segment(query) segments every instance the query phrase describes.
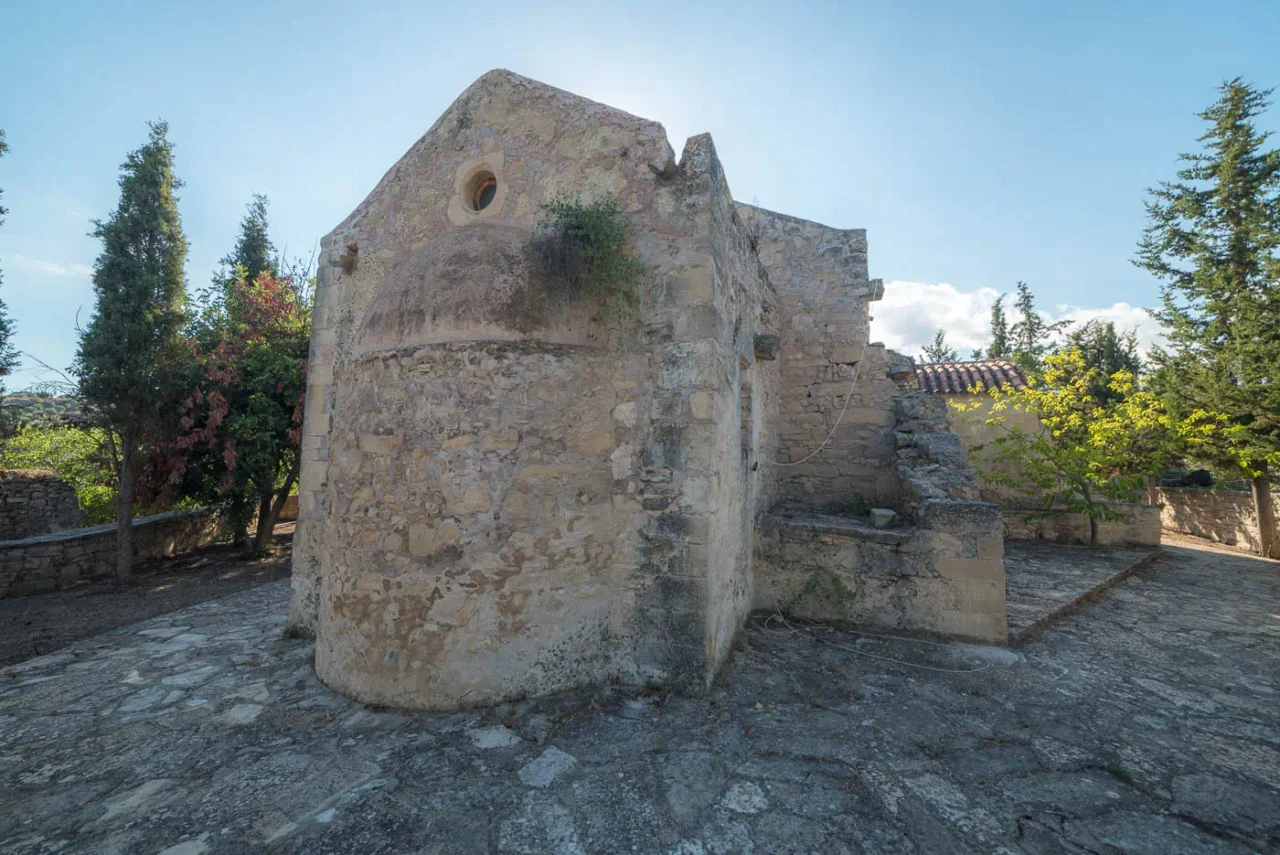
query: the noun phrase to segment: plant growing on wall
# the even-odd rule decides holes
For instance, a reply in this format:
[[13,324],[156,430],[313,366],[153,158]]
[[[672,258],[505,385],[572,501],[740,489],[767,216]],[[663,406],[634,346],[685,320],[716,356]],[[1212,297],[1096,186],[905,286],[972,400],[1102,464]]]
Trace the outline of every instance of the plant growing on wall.
[[586,203],[576,196],[558,197],[542,205],[543,217],[538,221],[530,247],[534,269],[550,289],[557,291],[567,299],[602,299],[607,307],[607,314],[617,327],[639,320],[640,287],[646,271],[643,264],[626,251],[629,226],[617,197],[611,195]]
[[[1121,370],[1104,379],[1098,368],[1090,366],[1078,347],[1044,357],[1043,381],[1031,380],[1025,388],[999,387],[988,391],[991,408],[984,422],[998,434],[987,446],[981,473],[988,483],[1007,487],[1036,501],[1040,509],[1028,517],[1045,516],[1056,508],[1082,513],[1089,519],[1091,545],[1097,544],[1098,522],[1121,518],[1108,501],[1131,501],[1139,493],[1147,476],[1157,474],[1190,450],[1202,445],[1221,430],[1222,418],[1199,410],[1182,419],[1173,414],[1155,394],[1137,389],[1133,373]],[[1035,414],[1040,426],[1029,430],[1010,422],[1014,411]],[[975,400],[951,404],[964,417],[973,418],[984,402],[975,396]],[[1097,394],[1104,385],[1109,397]]]

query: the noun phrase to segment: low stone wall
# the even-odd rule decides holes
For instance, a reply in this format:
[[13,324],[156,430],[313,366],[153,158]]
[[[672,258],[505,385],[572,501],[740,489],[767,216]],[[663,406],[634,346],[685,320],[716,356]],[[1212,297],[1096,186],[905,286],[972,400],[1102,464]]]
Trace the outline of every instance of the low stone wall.
[[[1058,509],[1045,516],[1030,516],[1042,513],[1037,509],[1023,509],[1007,507],[1003,509],[1005,538],[1012,540],[1038,540],[1069,544],[1089,545],[1090,541],[1090,527],[1088,517],[1082,513]],[[1120,520],[1099,522],[1098,545],[1109,546],[1129,545],[1158,546],[1161,541],[1161,506],[1131,503],[1108,503],[1124,517]]]
[[[113,523],[17,540],[0,541],[0,598],[43,592],[66,587],[77,582],[111,577],[115,574],[116,527]],[[209,508],[139,517],[134,523],[134,560],[169,557],[186,552],[212,541],[217,529],[217,513]]]
[[85,516],[79,505],[74,489],[50,470],[0,470],[0,540],[19,539],[80,527],[84,524]]
[[296,521],[298,518],[298,496],[296,493],[288,496],[277,519],[277,523]]
[[875,529],[867,520],[817,515],[766,517],[759,527],[755,574],[755,607],[800,617],[885,629],[922,632],[1002,643],[1007,641],[1003,544],[999,507],[978,501],[928,500],[920,505],[916,528]]
[[[1162,488],[1157,491],[1158,500],[1162,503],[1161,524],[1166,532],[1185,534],[1257,552],[1261,549],[1255,505],[1251,493],[1225,491],[1199,488]],[[1273,501],[1280,507],[1280,493],[1273,493]]]

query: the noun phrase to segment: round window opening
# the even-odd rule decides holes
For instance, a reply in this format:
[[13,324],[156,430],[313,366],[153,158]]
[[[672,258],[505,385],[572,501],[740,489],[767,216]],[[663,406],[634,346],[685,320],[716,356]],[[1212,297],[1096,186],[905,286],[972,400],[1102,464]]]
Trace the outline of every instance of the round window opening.
[[493,202],[497,189],[497,180],[491,172],[481,172],[474,177],[471,182],[471,191],[469,195],[472,209],[477,212],[485,209]]

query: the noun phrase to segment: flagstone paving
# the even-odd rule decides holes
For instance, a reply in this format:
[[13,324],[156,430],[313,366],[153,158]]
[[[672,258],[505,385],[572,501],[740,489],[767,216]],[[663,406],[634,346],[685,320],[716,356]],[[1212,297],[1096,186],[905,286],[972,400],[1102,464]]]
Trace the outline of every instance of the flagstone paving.
[[1159,550],[1154,547],[1091,547],[1032,541],[1006,541],[1005,552],[1007,615],[1011,643],[1020,643],[1075,608],[1088,597],[1104,589],[1158,556]]
[[1215,853],[1280,852],[1280,564],[1242,555],[1180,547],[1017,649],[938,644],[761,621],[748,628],[728,669],[707,698],[678,698],[617,687],[454,714],[406,714],[365,707],[328,692],[313,676],[311,643],[282,638],[288,584],[277,582],[89,639],[57,653],[0,670],[0,852],[25,853],[495,853]]

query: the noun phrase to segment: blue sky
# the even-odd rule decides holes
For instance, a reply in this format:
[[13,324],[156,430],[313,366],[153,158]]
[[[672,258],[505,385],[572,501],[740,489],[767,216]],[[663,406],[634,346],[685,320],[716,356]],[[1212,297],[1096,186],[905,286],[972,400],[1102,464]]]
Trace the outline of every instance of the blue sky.
[[[10,215],[0,231],[3,296],[19,326],[18,346],[62,369],[73,359],[77,317],[83,322],[93,306],[88,274],[99,247],[86,233],[116,205],[118,164],[145,139],[147,119],[166,118],[175,144],[192,290],[203,284],[232,243],[246,202],[254,191],[270,196],[275,241],[303,255],[351,210],[462,89],[488,69],[500,66],[662,122],[678,152],[688,135],[711,131],[737,198],[833,225],[869,229],[871,274],[889,283],[887,300],[873,308],[875,337],[913,353],[942,324],[962,349],[981,343],[990,299],[1023,278],[1055,316],[1099,314],[1137,324],[1157,296],[1156,283],[1128,262],[1143,223],[1144,188],[1171,175],[1202,129],[1194,114],[1212,101],[1221,80],[1238,75],[1264,86],[1280,85],[1280,2],[1200,2],[556,3],[433,4],[421,2],[330,3],[323,0],[227,0],[217,3],[8,1],[0,34],[0,116],[12,151],[0,163],[0,183]],[[37,378],[28,369],[7,383],[18,389]],[[1274,108],[1266,125],[1280,128],[1280,108]]]

